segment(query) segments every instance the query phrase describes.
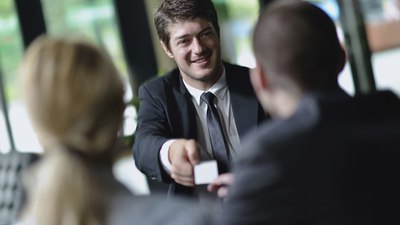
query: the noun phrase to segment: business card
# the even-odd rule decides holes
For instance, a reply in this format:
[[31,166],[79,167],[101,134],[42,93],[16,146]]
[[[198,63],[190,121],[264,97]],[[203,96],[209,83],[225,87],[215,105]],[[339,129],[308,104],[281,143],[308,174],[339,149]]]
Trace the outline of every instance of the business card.
[[195,165],[194,170],[194,174],[195,184],[197,185],[208,184],[218,177],[218,170],[217,161],[215,160],[211,160],[209,161],[205,161]]

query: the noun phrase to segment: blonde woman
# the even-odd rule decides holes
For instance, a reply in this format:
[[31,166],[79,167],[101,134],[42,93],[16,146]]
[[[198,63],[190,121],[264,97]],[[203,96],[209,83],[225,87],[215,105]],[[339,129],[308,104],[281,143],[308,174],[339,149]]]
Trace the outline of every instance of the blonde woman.
[[[112,174],[112,156],[118,142],[118,131],[122,123],[125,106],[123,99],[123,84],[119,75],[109,58],[87,42],[57,39],[44,36],[37,39],[27,50],[20,71],[28,113],[39,139],[45,150],[43,157],[26,175],[25,184],[28,196],[27,203],[20,217],[20,224],[59,225],[141,224],[206,224],[209,217],[187,202],[166,202],[157,198],[143,197],[133,197],[127,189],[115,180]],[[188,210],[190,215],[186,216]]]

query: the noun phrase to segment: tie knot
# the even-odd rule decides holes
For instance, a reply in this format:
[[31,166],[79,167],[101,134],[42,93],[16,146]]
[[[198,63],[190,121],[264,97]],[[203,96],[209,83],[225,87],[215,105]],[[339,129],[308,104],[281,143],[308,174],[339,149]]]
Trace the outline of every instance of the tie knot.
[[214,100],[215,96],[213,93],[209,92],[205,92],[201,95],[201,99],[208,105],[212,105]]

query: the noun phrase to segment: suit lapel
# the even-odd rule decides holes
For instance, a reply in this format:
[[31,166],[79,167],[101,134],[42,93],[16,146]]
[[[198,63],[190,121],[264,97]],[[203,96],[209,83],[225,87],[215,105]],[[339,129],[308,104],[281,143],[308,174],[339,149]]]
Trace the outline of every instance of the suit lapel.
[[175,99],[174,103],[170,102],[167,104],[170,121],[170,125],[172,129],[172,132],[178,135],[183,138],[190,139],[197,139],[196,111],[192,102],[191,97],[184,84],[183,83],[181,76],[178,71],[178,73],[173,79],[168,81],[172,88],[171,92],[166,92],[166,94],[171,93],[174,95],[170,98],[166,95],[166,99]]
[[187,122],[188,120],[187,124],[184,124],[184,129],[183,133],[188,133],[188,139],[193,139],[197,140],[197,128],[196,115],[197,113],[195,108],[191,99],[191,97],[183,82],[181,75],[179,77],[181,95],[178,96],[181,98],[182,107],[181,112],[182,110],[182,114],[188,117]]
[[234,70],[230,64],[224,63],[229,91],[232,105],[232,108],[234,116],[237,129],[241,142],[244,135],[248,130],[257,124],[258,120],[258,113],[259,107],[257,99],[255,95],[249,79],[249,73],[237,73],[239,72]]

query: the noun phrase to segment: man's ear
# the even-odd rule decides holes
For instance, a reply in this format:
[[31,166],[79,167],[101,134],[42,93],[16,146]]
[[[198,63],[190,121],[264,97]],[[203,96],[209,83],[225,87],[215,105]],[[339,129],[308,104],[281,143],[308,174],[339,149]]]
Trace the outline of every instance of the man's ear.
[[271,84],[267,77],[265,77],[269,75],[265,73],[265,70],[257,60],[256,62],[256,66],[255,68],[251,70],[251,82],[259,102],[265,111],[269,113],[270,117],[276,115],[274,103],[273,98],[273,94],[271,88]]
[[260,75],[260,82],[263,89],[269,89],[269,83],[265,75],[266,75],[263,68],[262,68],[260,64],[260,68],[259,71],[260,69],[259,75],[260,73],[259,77]]
[[251,78],[253,85],[254,88],[256,88],[264,90],[269,89],[269,83],[266,77],[265,78],[265,73],[263,68],[259,62],[260,61],[256,61],[256,66],[251,72]]
[[162,47],[166,53],[170,58],[174,58],[174,57],[172,53],[171,51],[170,53],[170,51],[166,46],[163,41],[160,41]]

